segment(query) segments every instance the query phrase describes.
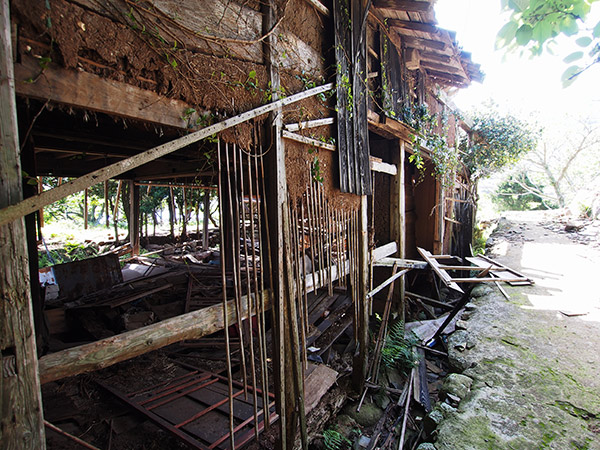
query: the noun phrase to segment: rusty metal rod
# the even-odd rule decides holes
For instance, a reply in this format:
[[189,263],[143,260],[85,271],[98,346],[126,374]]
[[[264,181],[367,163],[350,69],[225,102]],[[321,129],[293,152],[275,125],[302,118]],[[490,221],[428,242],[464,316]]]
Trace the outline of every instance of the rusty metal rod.
[[231,438],[230,443],[231,450],[235,450],[234,437],[233,382],[233,378],[231,361],[229,333],[227,297],[226,281],[226,267],[223,219],[224,215],[223,207],[222,170],[221,144],[219,140],[217,149],[218,159],[218,173],[219,215],[220,241],[221,246],[220,250],[221,256],[223,308],[224,319],[223,319],[225,338],[228,381],[229,415],[229,425]]

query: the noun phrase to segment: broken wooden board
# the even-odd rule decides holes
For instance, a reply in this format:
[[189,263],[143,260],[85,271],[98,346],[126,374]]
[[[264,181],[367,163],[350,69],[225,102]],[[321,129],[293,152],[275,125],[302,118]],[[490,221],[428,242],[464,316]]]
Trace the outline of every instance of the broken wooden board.
[[[529,285],[534,284],[534,281],[523,274],[494,260],[483,255],[472,257],[467,257],[466,260],[475,265],[479,269],[490,269],[490,273],[495,277],[494,282],[504,281],[512,285],[514,283],[520,285]],[[508,272],[509,276],[506,275]]]
[[425,269],[429,266],[426,262],[414,260],[388,257],[380,259],[373,264],[374,267],[393,267],[395,263],[399,269]]
[[437,260],[443,257],[443,258],[447,259],[451,257],[444,255],[433,255],[428,251],[417,246],[418,251],[425,260],[431,267],[434,272],[439,276],[446,286],[459,292],[464,293],[464,292],[446,271],[441,267]]
[[307,374],[305,377],[305,414],[307,414],[318,404],[320,400],[336,381],[339,373],[323,364],[316,365],[310,362],[307,369]]

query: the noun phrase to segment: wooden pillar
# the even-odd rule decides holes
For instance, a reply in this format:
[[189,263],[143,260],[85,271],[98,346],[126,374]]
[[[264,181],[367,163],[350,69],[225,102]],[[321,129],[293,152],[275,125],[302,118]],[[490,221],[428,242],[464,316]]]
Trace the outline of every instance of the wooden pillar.
[[[20,218],[0,226],[0,260],[3,267],[0,271],[0,356],[0,435],[3,448],[26,449],[45,449],[45,440],[33,318],[31,304],[30,283],[24,220]],[[22,180],[16,111],[15,90],[12,55],[11,26],[8,0],[0,0],[0,209],[15,204],[22,200]]]
[[105,180],[104,183],[104,188],[105,216],[106,228],[109,228],[109,184],[108,186],[109,180]]
[[139,255],[140,247],[140,187],[132,180],[129,181],[130,204],[129,229],[130,241],[132,249],[132,255]]
[[84,229],[87,229],[88,227],[88,190],[87,187],[84,191],[84,209],[83,213],[84,219]]
[[[44,209],[43,207],[39,209],[39,224],[40,228],[44,228],[44,217],[43,213]],[[43,190],[43,181],[42,176],[38,177],[38,193],[42,194]]]
[[[405,141],[399,140],[391,144],[390,153],[392,156],[392,161],[397,165],[397,172],[392,181],[390,205],[391,209],[390,214],[390,222],[391,237],[397,244],[398,249],[396,256],[400,258],[406,258],[406,235],[405,190]],[[404,304],[405,278],[401,277],[396,283],[400,300],[400,303],[396,307],[397,312],[404,318]]]
[[368,204],[367,195],[361,197],[359,220],[360,233],[359,236],[359,263],[360,267],[359,276],[359,287],[358,285],[360,303],[358,309],[358,317],[354,318],[357,323],[359,332],[357,346],[357,351],[354,356],[352,373],[354,389],[358,392],[364,391],[364,383],[366,379],[368,366],[368,339],[369,323],[368,302],[366,298],[369,282],[369,263],[368,220]]
[[203,248],[204,250],[208,249],[209,243],[208,235],[209,233],[210,208],[210,190],[206,189],[204,194],[203,201],[203,231],[202,236]]

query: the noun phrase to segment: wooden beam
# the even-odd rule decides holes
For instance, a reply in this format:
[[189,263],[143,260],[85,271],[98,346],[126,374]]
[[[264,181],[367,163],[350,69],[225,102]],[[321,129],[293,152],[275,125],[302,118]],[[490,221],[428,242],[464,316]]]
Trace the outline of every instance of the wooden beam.
[[[77,71],[61,68],[57,65],[52,63],[42,71],[38,59],[28,56],[23,56],[21,63],[15,64],[16,91],[18,95],[70,105],[90,110],[182,129],[187,129],[187,120],[182,119],[185,110],[191,108],[189,104],[182,101],[171,99],[126,83],[106,79],[84,71]],[[26,80],[36,80],[30,83]]]
[[446,73],[431,69],[426,69],[428,74],[433,78],[439,79],[460,87],[465,87],[469,85],[470,81],[468,78],[456,75]]
[[[33,318],[25,224],[21,219],[0,226],[0,258],[3,267],[0,279],[0,296],[2,304],[0,308],[0,439],[2,448],[21,449],[46,449],[40,386],[37,369],[36,345]],[[20,202],[23,195],[21,166],[16,104],[9,0],[0,0],[0,208]]]
[[133,183],[137,186],[161,187],[167,187],[184,188],[206,190],[216,190],[219,189],[215,186],[206,186],[191,184],[169,183],[159,183],[141,182],[137,182]]
[[429,265],[423,261],[414,260],[399,258],[386,257],[381,259],[374,263],[374,267],[391,267],[395,264],[400,268],[422,269],[426,269]]
[[324,85],[283,98],[212,125],[177,139],[97,170],[57,187],[0,210],[0,225],[5,224],[33,212],[38,209],[53,203],[63,198],[100,182],[110,179],[135,168],[227,129],[279,108],[330,90],[334,87],[332,82]]
[[451,75],[458,74],[463,75],[465,71],[452,65],[438,63],[425,60],[421,60],[421,66],[427,69],[431,69],[447,73]]
[[372,251],[372,262],[376,262],[397,252],[398,247],[397,246],[397,242],[393,241],[377,248]]
[[439,267],[440,265],[437,261],[437,259],[441,259],[440,256],[448,256],[446,255],[433,255],[428,251],[417,246],[418,251],[425,260],[431,267],[433,271],[437,274],[447,287],[451,288],[459,292],[464,293],[464,291],[456,284],[456,280],[451,278],[448,273]]
[[443,63],[449,63],[452,61],[452,57],[447,55],[434,52],[430,51],[422,51],[419,53],[422,60],[429,60],[434,62]]
[[371,170],[375,172],[384,173],[395,176],[398,171],[396,165],[390,164],[375,160],[371,159],[370,162],[370,166]]
[[335,120],[334,116],[329,118],[326,118],[314,120],[300,122],[287,124],[285,126],[286,130],[292,132],[297,131],[301,129],[305,129],[334,124]]
[[326,143],[316,139],[304,136],[284,130],[282,130],[282,137],[288,139],[303,143],[311,146],[321,148],[332,151],[336,151],[336,145]]
[[[41,382],[46,383],[68,377],[101,369],[177,342],[190,339],[197,339],[223,329],[223,307],[222,302],[209,307],[164,320],[160,322],[91,343],[50,354],[41,358],[39,362],[39,367]],[[235,300],[230,300],[228,304],[228,323],[235,323],[237,319],[234,304]],[[242,302],[242,315],[244,319],[248,318],[247,303],[245,295]],[[267,290],[263,296],[266,309],[270,308],[270,295]]]
[[408,30],[413,31],[418,31],[432,34],[436,34],[440,31],[436,24],[432,23],[427,23],[407,21],[399,19],[387,18],[387,24],[392,28]]
[[374,8],[389,9],[394,11],[417,12],[428,12],[433,10],[433,3],[426,1],[413,1],[391,0],[374,0]]
[[413,139],[411,137],[415,132],[412,128],[405,124],[396,120],[387,117],[382,123],[380,115],[370,109],[367,118],[370,129],[386,138],[395,139],[399,138],[409,142]]
[[406,36],[402,35],[402,40],[407,46],[415,48],[421,50],[434,50],[443,51],[446,49],[446,45],[444,42],[435,40],[419,38],[417,37]]
[[376,294],[389,285],[397,279],[401,277],[410,271],[412,269],[405,269],[399,272],[398,272],[375,288],[371,291],[367,293],[367,298],[371,298]]

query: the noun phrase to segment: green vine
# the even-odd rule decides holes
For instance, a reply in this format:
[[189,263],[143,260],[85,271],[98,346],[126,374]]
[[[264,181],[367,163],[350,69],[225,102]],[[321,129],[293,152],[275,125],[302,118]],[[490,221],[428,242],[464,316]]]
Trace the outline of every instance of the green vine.
[[413,152],[408,159],[419,171],[420,175],[419,182],[424,179],[426,169],[423,150],[427,151],[431,158],[434,168],[433,176],[441,182],[443,187],[447,188],[453,186],[455,174],[460,164],[459,154],[457,149],[449,147],[445,137],[448,130],[448,117],[444,114],[431,113],[426,104],[421,104],[403,111],[404,121],[416,131],[411,136]]

